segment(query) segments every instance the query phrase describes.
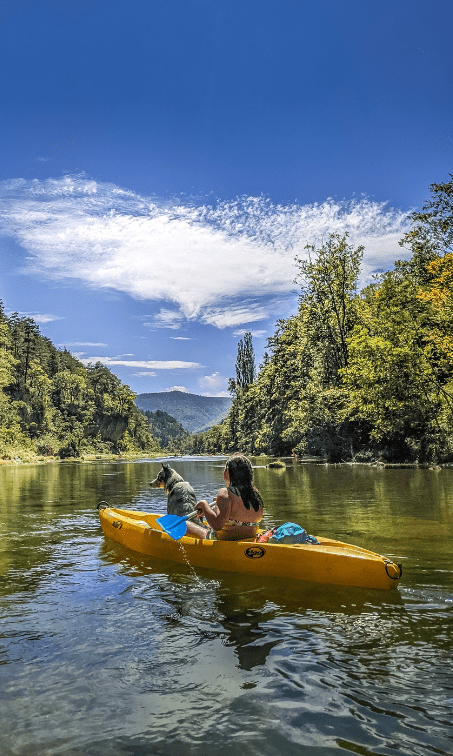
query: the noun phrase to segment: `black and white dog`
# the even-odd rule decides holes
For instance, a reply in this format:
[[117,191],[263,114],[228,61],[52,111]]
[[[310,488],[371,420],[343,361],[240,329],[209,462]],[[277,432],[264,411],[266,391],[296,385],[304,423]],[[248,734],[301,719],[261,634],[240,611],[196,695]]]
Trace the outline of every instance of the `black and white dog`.
[[[150,486],[154,488],[164,488],[167,494],[167,514],[177,515],[182,517],[197,509],[197,500],[196,495],[191,485],[187,482],[172,468],[166,463],[162,463],[162,469],[154,480],[150,482]],[[199,522],[198,518],[193,518],[193,522]]]

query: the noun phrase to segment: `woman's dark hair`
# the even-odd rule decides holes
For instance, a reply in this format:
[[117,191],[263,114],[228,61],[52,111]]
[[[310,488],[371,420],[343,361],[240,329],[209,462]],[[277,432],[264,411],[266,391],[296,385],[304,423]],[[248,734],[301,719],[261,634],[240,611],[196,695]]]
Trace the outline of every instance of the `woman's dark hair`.
[[228,487],[232,493],[240,497],[248,510],[251,506],[256,512],[264,505],[261,496],[256,488],[252,485],[253,475],[253,470],[249,459],[242,455],[238,454],[231,457],[227,460],[225,468],[228,471],[230,482]]

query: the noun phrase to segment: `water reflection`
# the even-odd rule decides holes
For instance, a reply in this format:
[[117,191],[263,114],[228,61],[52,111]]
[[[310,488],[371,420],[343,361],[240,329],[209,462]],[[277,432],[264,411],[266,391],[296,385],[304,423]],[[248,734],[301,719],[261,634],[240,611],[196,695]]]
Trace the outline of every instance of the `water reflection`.
[[[108,563],[118,565],[122,574],[160,579],[164,573],[167,580],[165,588],[160,586],[171,609],[161,617],[170,626],[177,627],[195,619],[204,638],[220,637],[224,644],[234,649],[238,667],[247,671],[264,664],[274,647],[283,642],[280,634],[274,636],[269,629],[275,620],[280,625],[283,617],[325,615],[341,628],[341,636],[350,635],[350,648],[370,648],[381,642],[387,633],[394,633],[375,618],[370,620],[371,615],[379,610],[389,612],[404,606],[398,590],[389,594],[371,590],[286,581],[220,572],[214,580],[215,571],[198,568],[195,577],[189,569],[165,563],[165,572],[162,573],[163,562],[133,554],[119,544],[108,542],[101,547],[102,558]],[[143,600],[147,594],[141,594]]]
[[[291,520],[305,525],[310,532],[339,537],[402,560],[405,568],[399,590],[389,593],[218,573],[141,557],[104,538],[94,506],[103,498],[115,506],[165,512],[165,495],[148,487],[157,463],[152,461],[135,464],[94,463],[0,469],[0,616],[0,706],[4,715],[0,729],[0,753],[15,756],[115,756],[154,754],[232,756],[357,753],[450,754],[453,742],[453,689],[451,673],[453,590],[453,470],[379,470],[363,467],[290,464],[284,472],[257,467],[256,480],[266,502],[266,517],[271,524]],[[202,498],[212,496],[221,484],[222,464],[216,460],[175,460],[174,465]]]

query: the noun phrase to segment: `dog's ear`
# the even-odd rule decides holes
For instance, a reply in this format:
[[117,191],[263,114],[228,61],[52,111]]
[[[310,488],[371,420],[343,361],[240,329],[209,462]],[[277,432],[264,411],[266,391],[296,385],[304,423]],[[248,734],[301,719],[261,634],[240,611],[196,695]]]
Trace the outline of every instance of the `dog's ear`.
[[170,466],[168,465],[170,464],[166,463],[161,462],[162,467],[165,471],[166,469],[168,470]]

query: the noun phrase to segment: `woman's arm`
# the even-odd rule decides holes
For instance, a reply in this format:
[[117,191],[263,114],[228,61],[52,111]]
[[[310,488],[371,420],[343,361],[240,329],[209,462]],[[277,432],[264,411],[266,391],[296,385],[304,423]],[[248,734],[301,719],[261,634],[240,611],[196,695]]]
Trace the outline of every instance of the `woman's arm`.
[[201,509],[206,519],[209,526],[215,530],[220,530],[230,517],[231,505],[227,490],[223,487],[219,492],[216,498],[216,503],[212,509],[206,500],[201,500],[198,504],[198,509]]

